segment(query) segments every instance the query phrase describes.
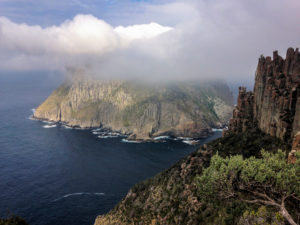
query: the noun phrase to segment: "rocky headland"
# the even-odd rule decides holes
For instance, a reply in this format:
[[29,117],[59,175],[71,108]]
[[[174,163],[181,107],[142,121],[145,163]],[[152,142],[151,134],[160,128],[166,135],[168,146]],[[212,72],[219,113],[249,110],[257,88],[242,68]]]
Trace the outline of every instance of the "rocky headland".
[[258,127],[263,132],[272,136],[277,137],[285,141],[288,141],[296,135],[300,130],[300,54],[298,49],[288,48],[285,60],[280,56],[276,50],[273,54],[273,58],[261,56],[259,60],[256,72],[254,90],[247,92],[245,87],[240,87],[237,105],[233,112],[233,117],[230,121],[228,133],[237,133],[246,131],[254,127]]
[[[299,133],[300,81],[300,55],[297,49],[290,48],[287,52],[287,56],[285,60],[274,51],[273,59],[262,56],[259,60],[256,73],[254,91],[248,92],[242,86],[239,90],[239,95],[237,105],[233,112],[233,116],[228,129],[221,138],[204,145],[200,149],[184,158],[168,169],[153,177],[134,186],[123,199],[107,214],[96,217],[95,225],[146,224],[206,224],[224,224],[228,225],[237,224],[275,224],[279,225],[300,223],[300,188],[300,165],[297,156],[299,149],[300,137]],[[199,184],[199,180],[206,180],[207,182]],[[275,155],[278,149],[284,150],[279,152]],[[214,180],[214,185],[208,182]],[[289,152],[289,160],[286,158]],[[245,168],[246,172],[241,168]]]
[[39,119],[62,123],[72,127],[91,128],[96,128],[100,127],[125,134],[131,139],[138,140],[148,140],[160,136],[165,136],[198,138],[205,137],[211,134],[211,128],[218,127],[222,127],[227,124],[231,116],[232,106],[232,95],[228,87],[225,83],[220,81],[189,83],[185,82],[171,83],[149,83],[133,81],[107,80],[101,80],[86,76],[82,70],[75,70],[70,78],[52,93],[36,110],[33,117]]

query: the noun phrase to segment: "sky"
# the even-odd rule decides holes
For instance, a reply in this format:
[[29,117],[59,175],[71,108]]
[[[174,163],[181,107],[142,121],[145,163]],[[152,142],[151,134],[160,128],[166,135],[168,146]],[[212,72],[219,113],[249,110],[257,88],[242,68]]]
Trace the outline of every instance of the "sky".
[[48,70],[65,72],[69,68],[80,68],[101,78],[119,78],[166,80],[224,79],[238,81],[253,80],[258,59],[261,54],[270,55],[277,49],[284,58],[288,47],[300,47],[300,0],[186,0],[182,1],[166,0],[97,0],[0,0],[0,71],[27,71]]

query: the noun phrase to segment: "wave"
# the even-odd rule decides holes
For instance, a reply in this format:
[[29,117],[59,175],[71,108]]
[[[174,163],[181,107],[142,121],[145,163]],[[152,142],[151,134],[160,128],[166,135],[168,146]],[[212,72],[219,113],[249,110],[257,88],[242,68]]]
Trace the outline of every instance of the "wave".
[[192,140],[192,138],[184,137],[177,137],[177,140],[186,140],[187,141]]
[[103,130],[100,128],[95,128],[97,129],[93,129],[92,132],[97,132]]
[[152,138],[155,140],[159,140],[170,139],[170,137],[168,136],[160,136]]
[[53,124],[53,122],[45,120],[38,120],[44,123],[51,124]]
[[126,143],[142,143],[139,141],[129,140],[124,138],[120,141]]
[[187,144],[190,145],[195,145],[200,141],[194,140],[183,140],[182,142]]
[[213,133],[214,132],[219,131],[223,131],[223,129],[212,128]]
[[64,198],[67,198],[71,196],[87,195],[92,195],[103,196],[106,194],[104,193],[96,193],[98,192],[94,193],[82,192],[76,192],[78,193],[73,193],[67,194],[52,201],[53,202],[59,201],[60,200]]
[[98,137],[98,138],[103,139],[112,138],[116,138],[120,136],[106,135],[101,135],[99,136]]
[[56,124],[51,124],[43,126],[43,128],[53,128],[57,126]]

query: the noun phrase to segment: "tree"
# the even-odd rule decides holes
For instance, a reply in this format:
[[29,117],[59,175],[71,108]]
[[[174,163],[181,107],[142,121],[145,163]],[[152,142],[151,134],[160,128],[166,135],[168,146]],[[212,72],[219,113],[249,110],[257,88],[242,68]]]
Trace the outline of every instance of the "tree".
[[202,175],[197,177],[197,182],[200,197],[204,199],[216,200],[220,199],[239,198],[243,201],[252,204],[257,204],[275,207],[279,209],[283,217],[292,225],[297,225],[287,208],[286,203],[295,203],[297,213],[300,213],[299,205],[300,203],[300,164],[299,160],[294,164],[288,164],[285,155],[285,153],[280,150],[275,155],[262,150],[262,158],[251,157],[247,159],[243,160],[242,156],[233,156],[225,158],[220,157],[218,154],[212,157],[210,166],[203,171]]
[[20,217],[13,215],[11,216],[10,217],[5,219],[1,218],[0,219],[0,225],[28,225],[25,220]]

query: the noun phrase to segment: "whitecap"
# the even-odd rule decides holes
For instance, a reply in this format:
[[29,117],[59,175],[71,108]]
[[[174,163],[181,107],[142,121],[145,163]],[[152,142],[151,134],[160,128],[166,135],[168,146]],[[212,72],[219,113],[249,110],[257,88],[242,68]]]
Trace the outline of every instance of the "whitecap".
[[152,139],[157,140],[170,139],[170,137],[168,136],[157,136],[159,137],[155,137]]
[[177,137],[177,140],[192,140],[192,138],[182,137]]
[[98,138],[102,139],[106,139],[110,137],[111,136],[98,136]]
[[54,202],[58,201],[64,198],[67,198],[71,196],[87,195],[94,195],[103,196],[106,194],[104,193],[96,193],[98,192],[94,193],[82,192],[76,192],[78,193],[73,193],[67,194],[52,201]]
[[200,141],[192,140],[183,140],[182,142],[187,144],[190,145],[194,145]]
[[116,138],[119,136],[107,135],[101,135],[97,137],[101,139],[112,138]]
[[142,143],[139,141],[129,140],[124,138],[120,141],[122,142],[129,143]]
[[96,132],[101,131],[101,128],[95,128],[97,129],[93,129],[92,132]]
[[51,124],[43,126],[43,128],[53,128],[57,126],[56,124],[52,124],[54,125]]
[[49,124],[53,124],[53,122],[44,120],[41,120],[41,122]]
[[213,128],[212,129],[213,132],[219,131],[223,131],[223,129]]
[[183,140],[182,142],[187,144],[192,145],[192,141],[188,140]]

